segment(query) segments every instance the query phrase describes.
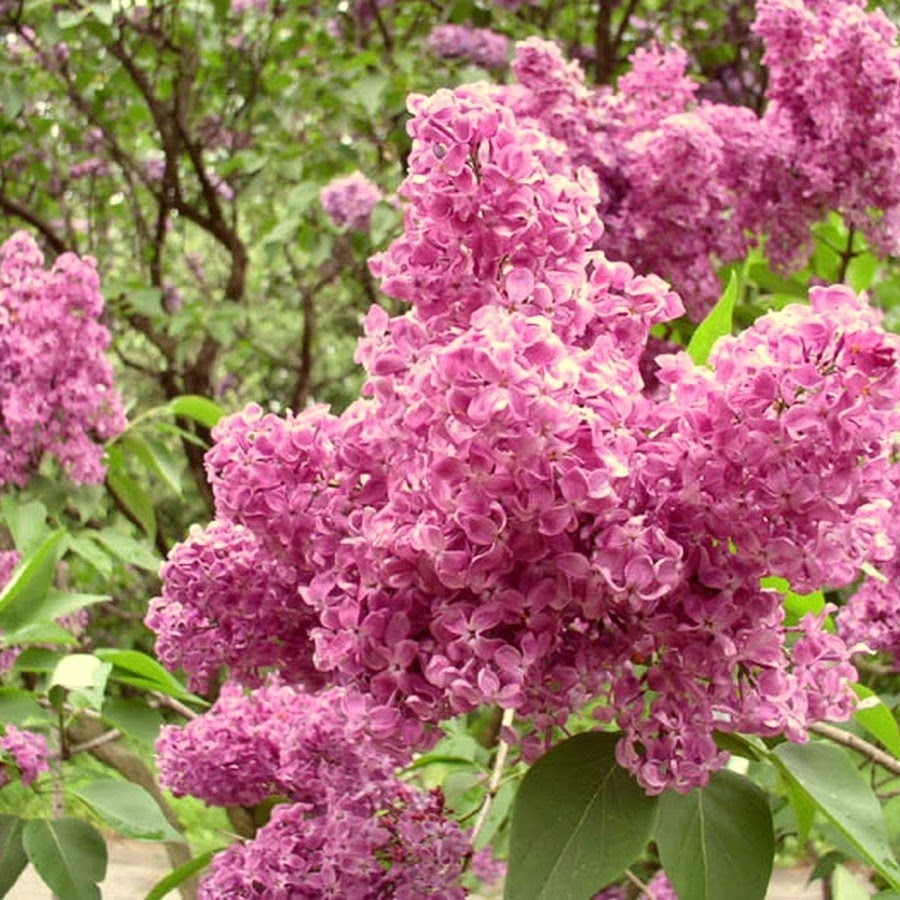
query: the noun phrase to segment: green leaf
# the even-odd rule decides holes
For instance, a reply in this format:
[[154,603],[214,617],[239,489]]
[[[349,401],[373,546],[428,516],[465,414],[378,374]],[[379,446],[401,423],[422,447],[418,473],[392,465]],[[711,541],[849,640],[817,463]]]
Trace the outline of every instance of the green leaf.
[[847,280],[855,292],[867,291],[872,285],[880,261],[873,253],[863,252],[853,258],[847,266]]
[[121,445],[126,451],[130,451],[148,470],[160,476],[164,482],[176,495],[181,496],[181,472],[176,460],[170,450],[163,444],[157,441],[152,441],[132,432],[124,438]]
[[62,657],[58,651],[37,647],[28,647],[18,657],[14,665],[14,670],[20,672],[43,673],[50,673],[55,669]]
[[294,243],[293,242],[301,222],[299,216],[295,213],[280,220],[262,237],[262,245],[269,246]]
[[809,875],[807,883],[810,884],[815,881],[821,879],[830,878],[835,869],[847,858],[845,854],[840,851],[832,850],[819,857]]
[[185,417],[211,428],[222,418],[224,412],[220,406],[213,401],[198,395],[183,395],[172,400],[168,407],[173,415]]
[[91,11],[100,23],[110,27],[113,23],[113,6],[109,3],[90,3],[89,7]]
[[24,107],[27,97],[25,86],[19,79],[10,79],[0,84],[0,104],[7,119],[15,119],[21,112]]
[[357,79],[349,93],[350,98],[360,104],[370,117],[377,116],[382,107],[385,90],[387,86],[387,79],[384,74],[372,72]]
[[799,279],[795,278],[788,280],[772,272],[767,263],[754,263],[748,266],[747,276],[749,280],[771,294],[786,294],[798,298],[806,299],[808,295],[808,288]]
[[696,900],[762,900],[765,896],[773,864],[775,843],[771,814],[766,794],[749,779],[726,769],[715,773],[706,786],[683,795],[670,791],[663,794],[660,801],[659,820],[655,835],[663,868],[678,895]]
[[63,530],[58,530],[45,539],[37,548],[25,555],[9,581],[0,593],[0,627],[10,629],[28,624],[34,620],[33,615],[34,609],[46,596],[51,586],[66,534]]
[[143,701],[130,699],[109,698],[104,705],[102,714],[104,720],[113,727],[118,728],[123,734],[152,748],[158,737],[163,721],[162,716],[158,710],[150,707]]
[[797,835],[801,844],[805,845],[809,837],[815,818],[816,804],[800,786],[793,782],[783,779],[787,796],[795,816],[797,827]]
[[202,854],[170,872],[154,886],[143,900],[163,900],[172,891],[186,881],[193,875],[207,867],[215,854],[226,848],[219,848]]
[[835,900],[870,900],[871,894],[867,884],[860,879],[843,865],[838,865],[834,871],[831,884],[831,897]]
[[0,692],[0,722],[7,724],[14,724],[21,727],[46,724],[53,721],[53,716],[43,707],[39,704],[32,693],[23,689],[12,687],[1,687]]
[[103,577],[107,579],[112,577],[113,571],[113,564],[108,554],[103,550],[91,539],[91,535],[88,533],[83,535],[71,536],[69,542],[69,550],[90,564]]
[[15,816],[0,813],[0,897],[6,896],[21,874],[28,862],[23,845],[22,838],[24,830],[24,821]]
[[107,778],[93,781],[75,788],[72,792],[89,806],[94,813],[118,832],[126,837],[143,840],[184,842],[184,838],[166,819],[158,804],[146,790],[138,785],[127,781]]
[[110,595],[96,594],[67,593],[51,590],[42,600],[36,604],[32,612],[32,617],[44,621],[51,621],[83,608],[110,600]]
[[888,706],[869,688],[860,684],[853,684],[852,687],[860,701],[857,707],[854,717],[867,731],[887,748],[896,757],[900,758],[900,728],[895,717]]
[[648,796],[615,759],[616,734],[594,732],[577,735],[552,749],[534,764],[522,782],[513,809],[509,864],[505,895],[510,900],[583,900],[614,879],[644,851],[656,823],[659,799]]
[[161,562],[160,558],[145,543],[137,541],[126,535],[112,529],[105,529],[91,533],[91,537],[115,557],[122,561],[155,574],[159,573]]
[[900,866],[891,852],[883,813],[874,792],[846,754],[837,746],[816,741],[803,745],[786,742],[775,748],[772,758],[779,767],[786,780],[808,796],[822,815],[835,827],[864,860],[874,867],[893,887],[900,887]]
[[5,496],[2,501],[3,518],[12,535],[15,546],[20,552],[26,554],[37,547],[46,537],[48,533],[47,518],[47,507],[42,503],[35,500],[24,503],[11,496]]
[[22,646],[28,644],[46,644],[71,645],[77,642],[75,637],[63,627],[53,622],[47,623],[33,623],[14,630],[0,634],[0,644],[6,647]]
[[736,272],[732,272],[727,288],[719,301],[695,331],[687,347],[687,352],[697,365],[705,365],[709,357],[714,344],[721,337],[731,334],[734,307],[740,290],[740,280]]
[[107,850],[102,836],[90,824],[71,818],[61,818],[56,820],[34,819],[25,824],[23,843],[28,858],[43,880],[54,893],[67,900],[99,900],[101,894],[97,884],[105,878],[107,865]]
[[206,706],[206,702],[188,691],[177,679],[150,656],[135,650],[121,650],[113,648],[100,648],[95,651],[95,655],[100,659],[115,666],[111,676],[116,681],[141,687],[179,699],[186,700]]
[[[155,539],[157,526],[155,508],[152,500],[143,487],[125,472],[122,464],[114,466],[111,464],[107,474],[107,485],[117,500],[149,537],[151,541]],[[113,450],[120,452],[119,448],[110,448],[110,459],[113,460]]]

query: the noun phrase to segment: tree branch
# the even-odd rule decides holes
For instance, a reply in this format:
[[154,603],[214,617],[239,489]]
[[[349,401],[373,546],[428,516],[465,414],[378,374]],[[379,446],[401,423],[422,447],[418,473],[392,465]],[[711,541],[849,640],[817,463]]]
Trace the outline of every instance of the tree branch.
[[0,207],[6,212],[26,222],[39,231],[53,251],[59,254],[63,253],[71,249],[49,224],[36,213],[4,194],[0,194]]
[[882,750],[860,737],[845,730],[826,723],[815,723],[808,727],[809,731],[829,739],[861,754],[877,765],[896,775],[900,776],[900,761],[888,753]]

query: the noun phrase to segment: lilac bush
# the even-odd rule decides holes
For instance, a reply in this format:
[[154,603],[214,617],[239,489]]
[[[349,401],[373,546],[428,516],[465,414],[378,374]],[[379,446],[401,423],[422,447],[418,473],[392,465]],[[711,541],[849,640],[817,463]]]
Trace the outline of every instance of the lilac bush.
[[[477,84],[410,97],[408,174],[397,194],[405,202],[403,233],[369,263],[385,295],[409,306],[404,314],[371,308],[355,357],[366,373],[361,397],[338,416],[320,405],[278,417],[255,405],[218,423],[206,462],[216,517],[172,552],[147,618],[163,660],[205,690],[226,669],[230,678],[213,710],[182,729],[168,728],[160,743],[162,776],[171,788],[223,806],[281,800],[256,837],[219,855],[203,888],[207,896],[458,896],[467,838],[444,814],[441,801],[398,780],[394,770],[438,742],[442,721],[491,705],[512,712],[519,727],[502,732],[530,759],[550,745],[555,731],[590,703],[600,727],[617,730],[616,758],[649,796],[704,788],[728,760],[715,737],[721,732],[805,742],[818,722],[847,720],[854,712],[852,643],[890,651],[890,588],[870,582],[841,615],[842,637],[832,632],[833,606],[789,620],[781,593],[762,584],[775,575],[800,593],[851,587],[865,566],[896,566],[896,445],[900,424],[900,342],[864,297],[845,285],[812,287],[808,300],[760,317],[736,337],[723,337],[703,362],[659,337],[683,313],[700,320],[721,290],[716,269],[762,241],[775,265],[796,265],[813,224],[835,209],[886,253],[898,240],[892,225],[898,198],[863,172],[891,175],[894,119],[874,142],[849,145],[840,120],[866,109],[853,92],[870,83],[884,109],[900,98],[895,33],[885,19],[848,0],[800,4],[762,2],[757,23],[774,77],[764,114],[699,100],[682,51],[652,47],[638,53],[616,91],[594,90],[553,45],[533,38],[517,47],[512,85]],[[863,78],[834,92],[822,88],[821,48]],[[338,225],[351,225],[348,197],[336,190],[321,202]],[[661,873],[652,885],[667,897],[672,887]],[[845,39],[866,46],[865,62]],[[789,37],[801,25],[807,44]]]

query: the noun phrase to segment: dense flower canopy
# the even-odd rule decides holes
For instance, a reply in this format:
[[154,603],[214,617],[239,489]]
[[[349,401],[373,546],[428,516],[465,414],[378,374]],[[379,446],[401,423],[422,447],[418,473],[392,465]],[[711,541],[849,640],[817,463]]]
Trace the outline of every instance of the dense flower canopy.
[[495,99],[492,87],[471,86],[413,99],[405,234],[371,264],[388,294],[412,301],[411,312],[392,318],[379,308],[371,310],[357,356],[368,372],[363,398],[337,418],[318,406],[283,419],[252,408],[219,424],[208,460],[218,519],[174,552],[151,616],[165,658],[203,681],[221,664],[252,685],[268,666],[307,687],[324,678],[362,690],[397,717],[409,738],[428,743],[428,724],[487,703],[510,707],[542,729],[598,695],[611,701],[605,713],[624,730],[619,757],[651,791],[696,786],[722,761],[710,735],[718,727],[804,739],[808,721],[850,713],[847,648],[812,618],[788,629],[778,594],[760,588],[760,577],[779,574],[799,589],[850,583],[863,560],[888,557],[889,434],[897,429],[898,339],[881,330],[877,315],[847,288],[816,289],[811,303],[762,318],[741,336],[721,343],[705,369],[682,353],[661,359],[662,393],[643,395],[639,363],[651,326],[680,314],[681,302],[659,278],[641,276],[590,248],[603,230],[596,213],[596,180],[584,170],[566,172],[545,136]]

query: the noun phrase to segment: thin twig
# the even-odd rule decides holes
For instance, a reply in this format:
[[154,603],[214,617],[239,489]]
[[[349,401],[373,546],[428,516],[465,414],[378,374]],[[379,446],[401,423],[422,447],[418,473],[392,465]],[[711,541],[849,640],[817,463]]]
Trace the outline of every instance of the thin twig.
[[153,692],[153,695],[157,702],[168,707],[184,716],[190,720],[198,718],[198,714],[176,699],[158,692]]
[[72,745],[67,749],[70,757],[81,752],[89,751],[95,748],[119,739],[123,734],[117,729],[113,729],[81,743]]
[[[471,841],[473,846],[480,832],[484,825],[492,802],[497,793],[505,765],[509,749],[509,743],[501,738],[497,747],[497,751],[486,794],[474,826],[472,830]],[[501,735],[503,728],[511,727],[514,719],[515,712],[511,709],[505,709],[501,722]]]
[[854,750],[865,756],[874,763],[882,767],[896,775],[900,776],[900,760],[881,750],[872,744],[856,735],[837,727],[824,723],[814,723],[809,726],[809,731],[830,739],[837,743]]
[[843,283],[847,275],[850,262],[860,253],[853,251],[853,245],[855,234],[855,230],[854,226],[849,226],[848,233],[847,245],[844,250],[838,251],[840,256],[840,263],[837,276],[837,283]]
[[640,890],[642,895],[650,900],[656,900],[656,896],[649,886],[638,878],[630,868],[625,868],[624,873],[628,880]]

